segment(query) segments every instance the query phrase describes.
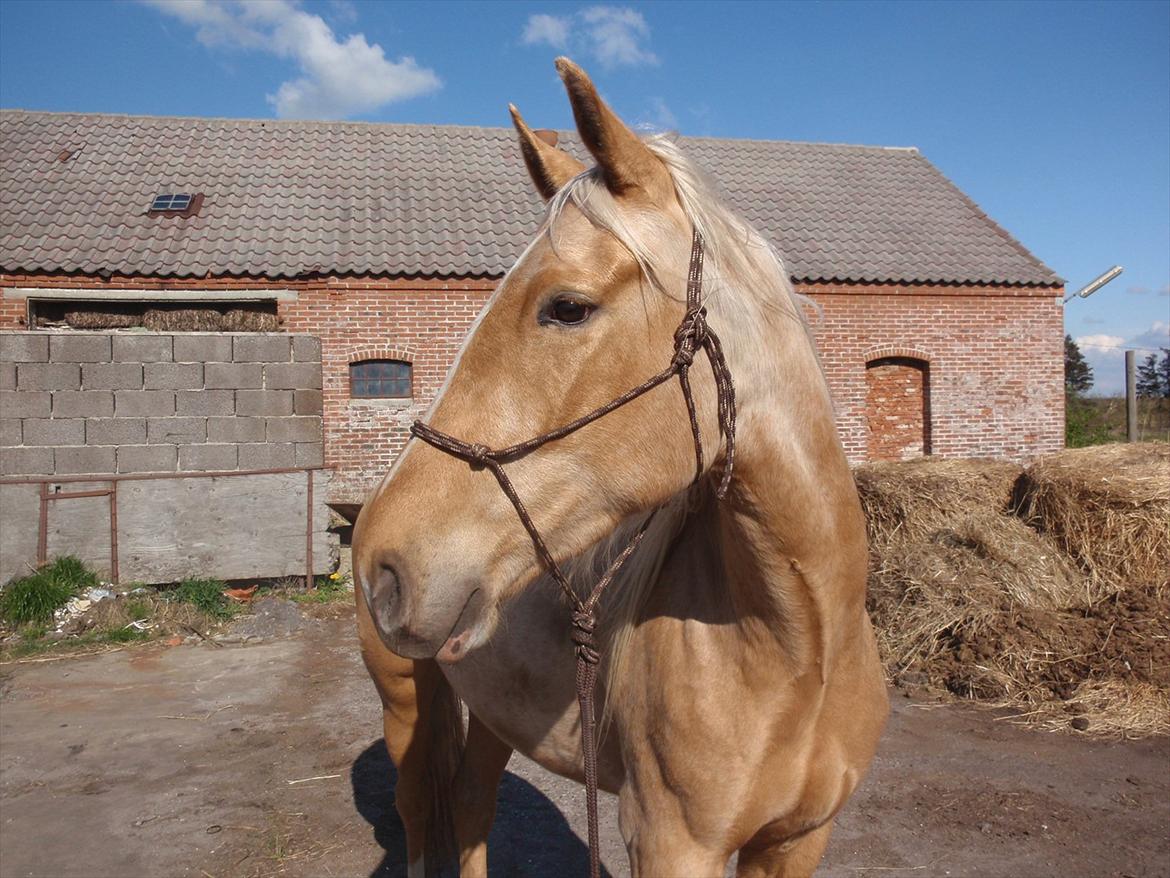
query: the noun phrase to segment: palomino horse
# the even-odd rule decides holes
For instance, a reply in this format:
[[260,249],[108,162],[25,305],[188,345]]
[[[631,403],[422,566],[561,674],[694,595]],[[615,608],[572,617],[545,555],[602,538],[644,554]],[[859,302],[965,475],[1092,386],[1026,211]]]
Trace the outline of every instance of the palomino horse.
[[[808,875],[821,859],[833,821],[871,762],[887,711],[886,689],[865,605],[867,555],[863,518],[821,370],[784,267],[760,234],[735,217],[671,140],[638,138],[603,102],[582,69],[558,59],[580,134],[598,166],[590,169],[536,137],[512,109],[523,156],[548,209],[547,222],[486,304],[428,417],[433,429],[496,449],[550,431],[619,396],[672,361],[673,334],[685,314],[688,260],[695,231],[705,244],[707,325],[721,337],[738,398],[737,452],[727,500],[714,496],[727,455],[710,456],[698,483],[688,406],[668,382],[579,430],[508,462],[508,476],[558,563],[569,565],[573,587],[583,595],[656,508],[644,539],[602,600],[597,641],[604,660],[599,686],[604,710],[597,765],[601,788],[618,794],[621,826],[634,876],[720,875],[738,850],[738,876]],[[405,827],[411,873],[419,875],[447,825],[452,825],[463,875],[483,875],[497,786],[513,748],[570,779],[583,777],[569,612],[492,472],[413,440],[362,510],[354,538],[359,634],[364,658],[383,700],[386,743],[399,773],[395,800]],[[720,449],[716,379],[697,367],[690,379],[704,448]],[[469,705],[470,723],[465,742],[456,695]]]

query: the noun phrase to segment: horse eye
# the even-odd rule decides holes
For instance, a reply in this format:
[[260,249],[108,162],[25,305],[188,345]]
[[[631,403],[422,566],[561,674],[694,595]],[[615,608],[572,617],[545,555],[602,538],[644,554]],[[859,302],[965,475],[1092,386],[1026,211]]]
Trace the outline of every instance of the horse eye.
[[548,317],[550,321],[566,325],[574,325],[584,323],[593,312],[594,308],[590,303],[571,298],[560,298],[553,302],[548,310]]

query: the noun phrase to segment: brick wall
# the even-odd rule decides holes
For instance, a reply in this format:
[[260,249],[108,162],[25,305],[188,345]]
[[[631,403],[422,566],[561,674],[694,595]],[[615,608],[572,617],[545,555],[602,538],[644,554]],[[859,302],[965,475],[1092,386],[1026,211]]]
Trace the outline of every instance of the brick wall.
[[[824,309],[815,333],[838,413],[838,423],[848,455],[856,461],[867,457],[866,363],[881,357],[908,356],[929,362],[932,453],[948,456],[998,456],[1021,459],[1063,447],[1063,311],[1059,301],[1060,289],[818,284],[800,287]],[[107,280],[50,275],[24,276],[0,275],[0,287],[73,287],[181,291],[185,289],[289,289],[296,294],[295,301],[281,301],[277,307],[285,330],[315,334],[321,341],[325,463],[335,469],[329,500],[339,504],[357,504],[388,468],[407,439],[410,421],[422,414],[439,388],[464,336],[497,281],[493,279],[311,278],[279,282],[224,278],[163,281],[115,276]],[[348,363],[373,356],[407,360],[414,365],[414,390],[411,402],[390,404],[349,399]],[[0,300],[0,317],[11,329],[23,325],[24,304]]]
[[907,358],[883,358],[867,364],[866,380],[867,455],[870,460],[902,460],[929,454],[929,414],[925,406],[929,396],[927,365],[923,361]]
[[823,310],[814,332],[836,407],[838,427],[847,453],[853,461],[868,459],[865,365],[882,357],[908,357],[928,362],[931,453],[946,457],[984,456],[1025,459],[1064,448],[1063,311],[1060,288],[869,285],[816,285],[800,286]]
[[186,471],[223,471],[320,466],[323,460],[320,343],[314,338],[300,335],[37,332],[0,332],[0,475],[147,473]]

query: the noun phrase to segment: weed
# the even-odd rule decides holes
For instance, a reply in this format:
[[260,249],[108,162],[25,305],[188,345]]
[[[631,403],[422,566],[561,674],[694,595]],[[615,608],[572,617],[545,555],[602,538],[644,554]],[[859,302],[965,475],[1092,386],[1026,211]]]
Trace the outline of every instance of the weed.
[[142,641],[150,638],[151,634],[149,631],[140,630],[132,627],[124,627],[105,632],[102,639],[112,643],[128,643]]
[[148,605],[146,601],[138,599],[129,599],[125,601],[124,612],[132,620],[139,620],[151,618],[154,609]]
[[75,595],[75,590],[69,583],[57,580],[47,568],[8,583],[0,595],[0,617],[12,625],[46,624],[52,620],[55,611],[66,604]]
[[223,581],[209,578],[189,578],[179,583],[167,596],[171,600],[190,604],[207,615],[220,619],[230,618],[236,611],[224,596],[222,591],[227,587]]

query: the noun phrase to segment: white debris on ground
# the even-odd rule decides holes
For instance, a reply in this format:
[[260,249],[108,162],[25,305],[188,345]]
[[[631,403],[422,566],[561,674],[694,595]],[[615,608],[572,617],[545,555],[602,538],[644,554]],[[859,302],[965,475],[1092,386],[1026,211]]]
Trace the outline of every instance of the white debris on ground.
[[60,631],[71,621],[85,613],[95,604],[105,600],[114,598],[116,594],[113,589],[105,586],[109,583],[102,586],[94,587],[89,589],[80,596],[72,598],[61,608],[54,612],[55,629]]

